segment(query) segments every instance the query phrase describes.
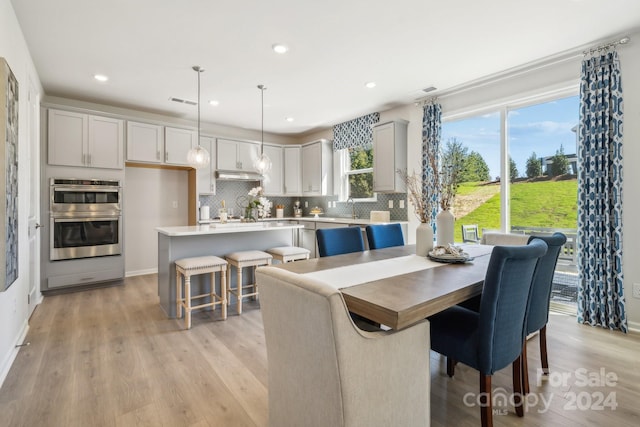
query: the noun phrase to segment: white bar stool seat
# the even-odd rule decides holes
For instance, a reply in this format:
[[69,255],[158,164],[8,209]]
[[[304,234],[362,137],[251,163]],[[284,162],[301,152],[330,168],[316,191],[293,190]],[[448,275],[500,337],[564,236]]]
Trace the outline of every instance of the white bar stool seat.
[[[196,309],[207,307],[215,307],[215,305],[221,305],[221,312],[223,320],[227,318],[226,279],[227,263],[224,259],[214,256],[204,256],[180,259],[175,261],[176,273],[176,317],[181,319],[183,307],[185,314],[185,329],[191,329],[191,312]],[[211,292],[193,296],[191,294],[191,275],[211,273],[210,288]],[[220,271],[220,294],[215,293],[215,273]],[[197,305],[192,305],[192,300],[209,297],[211,301]],[[182,291],[182,282],[181,277],[184,277],[184,295]]]
[[[227,254],[225,258],[228,264],[227,269],[227,303],[230,304],[230,295],[233,294],[237,297],[237,313],[242,314],[242,304],[243,298],[250,297],[254,297],[258,295],[257,286],[255,282],[255,267],[260,266],[266,266],[271,264],[272,259],[272,255],[266,252],[254,250],[242,251]],[[246,267],[253,267],[254,273],[254,283],[247,285],[243,285],[242,276],[242,269]],[[231,267],[236,266],[237,271],[236,286],[232,288],[231,279]],[[251,292],[245,294],[244,290],[251,287]]]
[[272,255],[274,259],[278,260],[283,263],[300,260],[304,260],[309,259],[310,255],[310,251],[304,248],[292,246],[284,246],[282,247],[276,247],[268,249],[266,252]]

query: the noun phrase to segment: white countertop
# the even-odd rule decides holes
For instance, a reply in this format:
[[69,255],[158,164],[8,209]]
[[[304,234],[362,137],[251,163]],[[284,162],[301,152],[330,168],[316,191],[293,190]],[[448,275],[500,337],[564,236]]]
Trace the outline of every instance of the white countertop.
[[[303,217],[296,217],[274,218],[266,218],[257,223],[265,222],[282,221],[294,221],[317,222],[348,224],[368,225],[371,224],[384,224],[381,222],[372,221],[369,219],[334,217],[326,217],[318,216],[317,218],[313,216],[307,216]],[[200,224],[218,224],[219,220],[212,220],[206,221],[200,220]],[[393,223],[408,224],[408,221],[396,221],[392,220],[387,223]]]
[[204,224],[193,226],[181,226],[157,227],[156,231],[161,234],[172,237],[181,236],[190,236],[216,234],[270,231],[277,230],[289,230],[303,228],[303,225],[293,224],[285,222],[281,222],[275,221],[267,221],[244,223],[240,222],[216,223]]

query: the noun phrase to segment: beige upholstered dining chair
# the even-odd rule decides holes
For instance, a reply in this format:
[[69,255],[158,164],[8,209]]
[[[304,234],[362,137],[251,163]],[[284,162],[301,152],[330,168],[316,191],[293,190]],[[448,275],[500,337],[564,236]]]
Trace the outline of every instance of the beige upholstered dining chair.
[[429,324],[425,321],[399,331],[366,332],[357,328],[352,321],[341,293],[328,284],[275,267],[261,267],[256,272],[261,294],[261,307],[267,348],[268,364],[269,426],[276,427],[404,426],[404,427],[429,425]]

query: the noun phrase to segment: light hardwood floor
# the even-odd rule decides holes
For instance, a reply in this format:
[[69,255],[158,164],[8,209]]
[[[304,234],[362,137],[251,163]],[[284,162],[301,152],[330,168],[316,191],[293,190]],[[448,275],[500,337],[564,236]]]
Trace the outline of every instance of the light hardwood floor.
[[[192,330],[183,331],[183,322],[167,319],[158,304],[155,274],[125,279],[124,285],[46,297],[32,317],[27,339],[31,344],[20,351],[0,392],[0,426],[267,426],[267,359],[259,303],[250,302],[240,317],[231,312],[227,321],[219,321],[219,311],[194,314]],[[495,426],[640,426],[640,335],[607,331],[577,324],[573,317],[553,316],[547,329],[552,380],[537,384],[535,369],[539,366],[537,337],[529,341],[531,392],[529,401],[542,397],[551,402],[547,411],[540,401],[529,407],[524,418],[516,417],[512,405],[497,404],[494,419]],[[432,426],[480,426],[479,409],[464,402],[473,402],[478,389],[478,373],[460,363],[452,380],[445,375],[444,359],[431,352],[432,395],[431,400]],[[511,389],[511,370],[505,369],[494,376],[494,395],[505,395],[499,388]],[[607,405],[613,401],[602,401],[604,410],[595,409],[601,395],[615,397],[618,408],[611,410]],[[610,385],[597,386],[602,368],[609,377]],[[589,376],[592,385],[584,385],[583,376]]]

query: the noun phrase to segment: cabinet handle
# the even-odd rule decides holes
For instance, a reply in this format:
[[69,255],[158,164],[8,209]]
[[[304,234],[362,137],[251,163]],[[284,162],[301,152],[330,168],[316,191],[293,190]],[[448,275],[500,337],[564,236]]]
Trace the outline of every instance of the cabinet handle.
[[165,153],[165,162],[168,162],[169,160],[169,153],[167,150]]
[[160,152],[161,151],[157,150],[156,155],[156,159],[159,160],[160,160]]

